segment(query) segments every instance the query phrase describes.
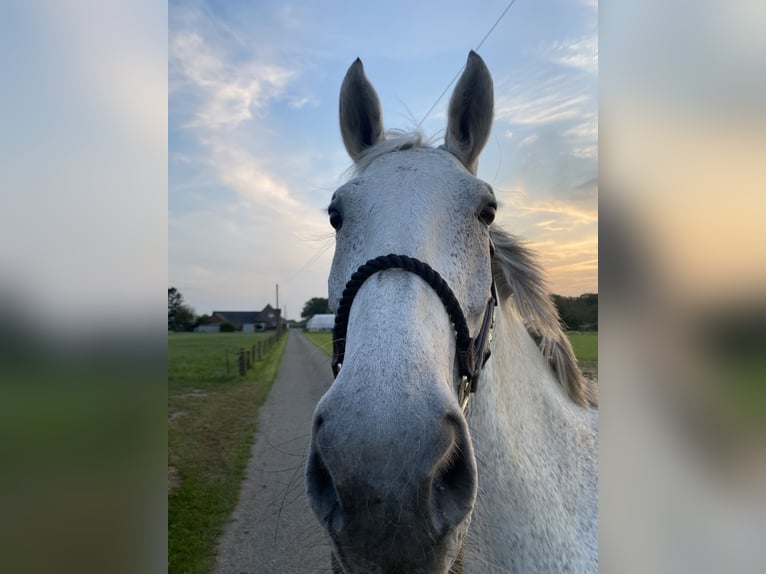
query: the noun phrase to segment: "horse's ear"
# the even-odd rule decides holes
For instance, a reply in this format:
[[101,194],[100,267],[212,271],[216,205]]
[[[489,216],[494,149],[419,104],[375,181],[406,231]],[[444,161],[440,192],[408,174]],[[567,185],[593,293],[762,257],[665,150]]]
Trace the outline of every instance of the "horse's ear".
[[479,155],[488,139],[492,124],[494,100],[492,79],[488,69],[480,56],[471,50],[465,68],[452,95],[449,106],[447,132],[445,138],[445,148],[458,158],[472,174],[476,173]]
[[380,141],[383,137],[383,131],[382,112],[378,96],[373,87],[365,75],[362,61],[358,57],[347,72],[341,87],[339,105],[340,126],[343,141],[347,151],[352,159],[356,162],[364,150]]

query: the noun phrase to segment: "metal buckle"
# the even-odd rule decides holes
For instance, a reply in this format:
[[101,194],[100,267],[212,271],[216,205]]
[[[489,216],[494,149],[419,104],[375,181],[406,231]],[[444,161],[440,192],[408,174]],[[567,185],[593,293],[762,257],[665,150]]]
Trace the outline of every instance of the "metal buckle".
[[468,377],[464,375],[461,380],[458,390],[458,400],[461,408],[464,414],[466,413],[471,394],[471,382]]

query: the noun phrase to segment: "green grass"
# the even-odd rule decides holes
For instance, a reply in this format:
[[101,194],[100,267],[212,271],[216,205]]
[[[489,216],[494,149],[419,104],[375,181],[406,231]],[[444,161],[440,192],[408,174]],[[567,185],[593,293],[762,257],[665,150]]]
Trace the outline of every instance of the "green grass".
[[[247,464],[255,430],[257,409],[264,401],[276,376],[287,338],[283,336],[245,376],[239,377],[234,350],[255,344],[268,334],[223,333],[219,334],[170,334],[168,343],[168,572],[200,574],[210,572],[214,566],[217,540],[236,504],[240,485]],[[230,374],[226,373],[226,349],[230,350]]]
[[[173,333],[168,335],[168,380],[170,388],[181,388],[189,384],[207,387],[214,386],[218,383],[234,381],[239,379],[238,371],[237,354],[241,347],[249,348],[269,338],[274,333],[238,333]],[[227,370],[227,356],[229,365]]]
[[578,360],[583,361],[598,361],[598,332],[568,332],[567,335]]
[[[582,369],[593,373],[597,373],[598,367],[598,332],[569,332],[567,334],[579,363]],[[328,332],[322,332],[318,333],[306,333],[309,339],[322,349],[330,356],[332,352],[332,335]]]
[[597,375],[598,371],[598,332],[578,332],[574,331],[566,333],[569,339],[576,357],[580,366],[583,371],[589,372]]
[[306,337],[310,339],[313,343],[322,349],[328,356],[332,356],[332,333],[328,332],[305,332]]

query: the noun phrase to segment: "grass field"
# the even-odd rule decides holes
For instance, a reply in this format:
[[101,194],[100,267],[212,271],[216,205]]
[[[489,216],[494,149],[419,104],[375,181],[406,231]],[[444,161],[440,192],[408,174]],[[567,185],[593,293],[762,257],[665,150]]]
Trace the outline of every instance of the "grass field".
[[569,339],[576,357],[582,370],[597,376],[598,372],[598,332],[568,332],[567,335]]
[[[598,369],[598,332],[569,332],[568,336],[573,348],[575,354],[582,369],[587,372],[597,375]],[[332,335],[328,332],[321,333],[305,333],[309,338],[329,355],[332,353]]]
[[[208,334],[169,334],[168,350],[168,572],[198,574],[210,572],[215,560],[216,542],[229,515],[236,505],[240,483],[244,475],[256,426],[257,410],[267,396],[276,375],[287,337],[282,337],[245,376],[239,377],[235,351],[242,347],[249,347],[271,335],[234,333]],[[230,364],[227,375],[226,360],[227,350]]]
[[[219,383],[239,380],[236,352],[242,347],[248,347],[268,338],[274,333],[235,333],[173,333],[168,335],[168,380],[170,388],[182,387],[191,383],[205,387],[214,386]],[[227,354],[229,365],[227,373]]]
[[329,332],[305,332],[305,334],[312,342],[323,350],[328,356],[332,356],[332,334]]

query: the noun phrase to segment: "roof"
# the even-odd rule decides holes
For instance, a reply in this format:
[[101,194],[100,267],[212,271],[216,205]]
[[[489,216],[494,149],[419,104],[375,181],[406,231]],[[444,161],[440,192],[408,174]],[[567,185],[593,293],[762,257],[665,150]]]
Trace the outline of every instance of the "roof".
[[307,321],[306,326],[307,329],[333,329],[335,320],[335,315],[331,314],[315,314]]
[[[217,317],[224,321],[234,324],[244,324],[267,323],[275,321],[280,315],[280,310],[274,308],[267,304],[262,311],[213,311],[213,318]],[[269,317],[269,313],[274,316]]]
[[214,311],[213,315],[219,317],[225,321],[235,324],[255,323],[262,322],[263,320],[260,312],[252,311]]

